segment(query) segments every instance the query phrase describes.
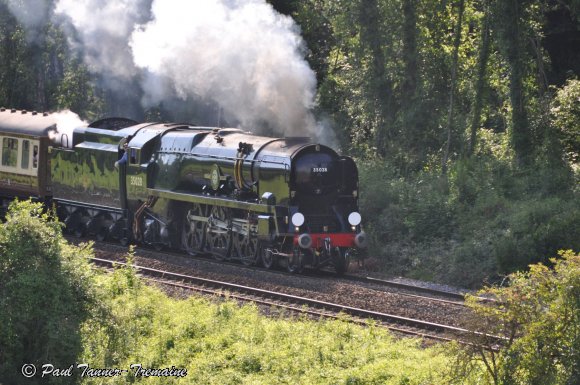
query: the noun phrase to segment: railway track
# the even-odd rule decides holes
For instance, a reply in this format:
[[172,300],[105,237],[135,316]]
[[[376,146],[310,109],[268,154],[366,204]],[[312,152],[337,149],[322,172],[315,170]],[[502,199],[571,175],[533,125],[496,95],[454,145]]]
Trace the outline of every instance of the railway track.
[[[408,297],[459,306],[465,306],[464,301],[465,293],[453,292],[415,285],[365,276],[354,275],[346,274],[348,275],[338,276],[333,272],[323,271],[306,271],[304,275],[308,277],[321,277],[331,280],[341,280],[391,288],[398,290],[400,295]],[[217,261],[205,255],[191,256],[180,252],[168,250],[155,251],[156,254],[202,261],[222,265],[226,265],[248,270],[264,271],[285,276],[294,276],[296,275],[279,269],[268,269],[258,266],[249,266],[230,261]],[[101,244],[111,247],[126,250],[126,246],[122,246],[116,243],[94,241],[97,244]],[[151,249],[140,247],[136,249],[151,252]],[[482,301],[493,301],[492,299],[477,297]],[[78,241],[78,238],[68,237],[69,240]]]
[[413,292],[422,293],[457,301],[463,301],[466,293],[460,293],[442,290],[410,284],[366,276],[346,275],[342,278],[355,282],[360,282],[374,284]]
[[[410,284],[401,282],[376,278],[367,276],[346,275],[341,278],[351,281],[378,285],[397,289],[409,292],[415,292],[429,295],[429,298],[423,295],[405,294],[418,298],[423,298],[444,303],[448,303],[465,306],[464,302],[466,294],[471,294],[466,291],[460,292],[455,292]],[[495,302],[494,299],[476,296],[477,300],[483,302]]]
[[[377,325],[388,328],[393,332],[422,337],[428,339],[440,341],[449,341],[454,340],[464,343],[472,332],[461,328],[405,317],[347,306],[283,293],[205,278],[181,274],[168,271],[141,266],[131,265],[146,279],[164,285],[182,289],[198,291],[207,294],[225,296],[239,301],[252,302],[261,305],[280,308],[313,316],[329,318],[338,318],[345,319],[343,315],[348,315],[346,321],[361,324],[367,324],[369,320],[373,320]],[[126,266],[126,263],[115,260],[100,258],[90,258],[95,265],[111,268],[116,265]]]

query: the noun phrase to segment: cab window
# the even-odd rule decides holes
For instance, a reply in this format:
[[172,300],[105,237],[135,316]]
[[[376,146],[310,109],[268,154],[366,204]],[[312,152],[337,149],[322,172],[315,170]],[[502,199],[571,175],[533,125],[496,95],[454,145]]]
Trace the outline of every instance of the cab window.
[[129,151],[130,151],[129,156],[129,163],[132,164],[139,164],[139,153],[137,149],[135,148],[130,148]]

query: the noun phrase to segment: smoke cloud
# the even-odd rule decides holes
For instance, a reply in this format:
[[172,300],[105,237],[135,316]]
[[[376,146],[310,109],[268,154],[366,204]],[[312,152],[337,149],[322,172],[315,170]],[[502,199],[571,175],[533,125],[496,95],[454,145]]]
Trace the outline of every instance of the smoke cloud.
[[72,147],[73,133],[75,128],[88,126],[88,122],[84,121],[75,113],[69,110],[64,110],[50,115],[56,119],[56,131],[49,131],[49,138],[55,143],[64,147]]
[[[302,56],[302,40],[297,27],[291,18],[276,13],[273,8],[262,0],[229,1],[221,0],[194,2],[183,0],[155,0],[152,7],[153,20],[135,30],[130,41],[136,65],[156,77],[170,83],[172,91],[183,97],[197,95],[218,102],[226,114],[240,120],[243,127],[269,126],[280,133],[304,135],[312,131],[316,125],[310,110],[313,106],[316,87],[315,75]],[[167,97],[167,88],[156,87],[154,82],[147,82],[145,90],[150,103]]]
[[[177,97],[183,100],[216,105],[227,121],[237,122],[241,128],[255,132],[291,136],[308,135],[328,144],[334,142],[334,135],[327,125],[317,122],[312,112],[316,90],[316,77],[304,58],[305,48],[298,26],[291,18],[278,13],[264,0],[205,0],[201,1],[181,0],[57,0],[54,11],[54,20],[62,24],[72,46],[81,52],[91,71],[101,75],[112,89],[123,88],[125,83],[138,84],[142,104],[146,107],[162,104],[167,108],[167,102]],[[31,4],[42,0],[23,0]]]
[[36,40],[40,32],[40,29],[45,25],[50,13],[49,4],[46,0],[7,0],[6,2],[10,11],[27,30],[27,38],[30,42]]
[[85,62],[91,70],[103,75],[110,80],[109,86],[114,86],[119,79],[131,81],[138,73],[137,69],[133,63],[131,48],[128,44],[130,37],[137,25],[147,22],[150,18],[150,12],[151,0],[118,0],[114,1],[102,0],[58,0],[55,7],[55,14],[60,23],[68,26],[69,40],[73,48],[82,52]]

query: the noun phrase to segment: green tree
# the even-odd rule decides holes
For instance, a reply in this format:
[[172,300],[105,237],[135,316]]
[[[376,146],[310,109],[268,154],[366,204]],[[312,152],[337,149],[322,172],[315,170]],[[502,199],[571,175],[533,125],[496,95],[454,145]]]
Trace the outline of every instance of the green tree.
[[14,106],[22,106],[22,108],[32,109],[34,105],[32,96],[36,94],[33,66],[31,64],[31,53],[27,48],[26,34],[23,27],[19,25],[14,17],[10,13],[6,4],[2,1],[0,4],[0,105],[9,107]]
[[564,147],[571,161],[575,163],[580,162],[580,80],[573,79],[568,81],[565,86],[558,90],[552,104],[551,112],[554,126],[558,129],[561,135]]
[[[11,203],[5,224],[0,225],[0,382],[8,384],[22,383],[21,367],[25,364],[34,364],[39,370],[44,363],[50,363],[59,368],[67,368],[76,361],[82,349],[79,331],[82,323],[88,316],[93,299],[90,288],[92,272],[85,257],[88,252],[87,248],[69,246],[62,240],[61,225],[50,214],[44,213],[41,205],[28,201]],[[51,383],[68,382],[65,378]],[[47,378],[41,380],[37,377],[38,382],[47,383]]]
[[[512,273],[508,278],[509,286],[486,288],[479,292],[480,296],[494,297],[495,302],[481,302],[475,297],[468,296],[467,302],[474,312],[472,325],[485,334],[473,335],[474,345],[464,347],[467,360],[482,360],[494,384],[535,385],[568,385],[580,383],[580,255],[566,251],[561,253],[561,258],[551,260],[555,267],[551,268],[541,264],[531,265],[529,272]],[[501,346],[490,346],[491,341],[486,335],[503,336],[505,343]],[[480,346],[487,346],[491,350],[485,350]]]
[[377,119],[374,129],[374,139],[378,154],[384,157],[387,153],[387,148],[389,141],[393,136],[393,129],[394,117],[396,113],[395,100],[392,82],[386,72],[385,37],[382,26],[381,10],[377,0],[360,0],[358,14],[359,18],[361,46],[368,50],[371,70],[370,75],[367,79],[368,96],[373,104]]
[[453,49],[453,54],[451,70],[451,75],[449,97],[449,104],[447,121],[446,140],[445,149],[442,161],[442,171],[444,175],[447,171],[447,164],[449,157],[451,146],[453,118],[454,117],[456,85],[457,82],[459,61],[459,50],[460,48],[463,24],[463,17],[465,9],[465,0],[459,0],[458,2],[457,21],[455,27]]
[[421,72],[419,64],[420,60],[420,54],[418,46],[419,34],[417,0],[401,0],[401,7],[402,24],[401,29],[401,57],[403,73],[400,90],[400,105],[401,139],[398,139],[408,152],[409,161],[419,164],[425,161],[428,147],[424,145],[424,139],[427,127],[422,119],[425,115],[422,109],[420,90],[420,83]]
[[524,85],[524,81],[526,69],[525,64],[525,51],[522,47],[523,34],[522,7],[524,2],[517,0],[497,0],[497,6],[496,19],[499,36],[499,47],[509,67],[509,93],[511,108],[511,138],[517,161],[521,165],[529,165],[532,159],[532,141],[528,116]]
[[490,52],[490,13],[489,0],[482,0],[482,7],[483,17],[481,23],[481,33],[477,69],[475,92],[469,140],[467,148],[467,155],[470,156],[473,154],[476,144],[477,134],[481,121],[481,115],[483,104],[485,84],[486,84],[486,75]]
[[93,79],[85,66],[76,60],[72,60],[66,64],[62,79],[58,85],[56,95],[57,105],[59,109],[69,109],[76,113],[80,114],[88,119],[94,120],[103,115],[104,108],[102,99],[96,95],[96,90],[93,84]]
[[[60,25],[50,22],[48,15],[35,25],[22,25],[11,13],[5,0],[0,0],[0,106],[30,110],[47,111],[69,108],[83,117],[92,118],[102,113],[102,101],[96,95],[93,75],[90,75],[85,65],[80,63],[75,53],[69,48],[66,37]],[[52,1],[47,1],[46,10],[53,8]],[[24,8],[29,4],[25,2],[18,5]],[[12,2],[16,6],[19,2]]]

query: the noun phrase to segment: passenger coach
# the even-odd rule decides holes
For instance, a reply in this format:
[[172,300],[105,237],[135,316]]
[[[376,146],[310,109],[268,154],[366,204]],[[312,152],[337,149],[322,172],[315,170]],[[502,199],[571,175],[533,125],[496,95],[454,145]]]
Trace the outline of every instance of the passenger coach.
[[0,198],[2,202],[2,210],[6,210],[9,202],[15,198],[26,199],[31,198],[35,200],[45,202],[47,198],[52,196],[48,152],[48,147],[54,144],[50,138],[51,133],[56,133],[56,119],[49,114],[0,108]]

